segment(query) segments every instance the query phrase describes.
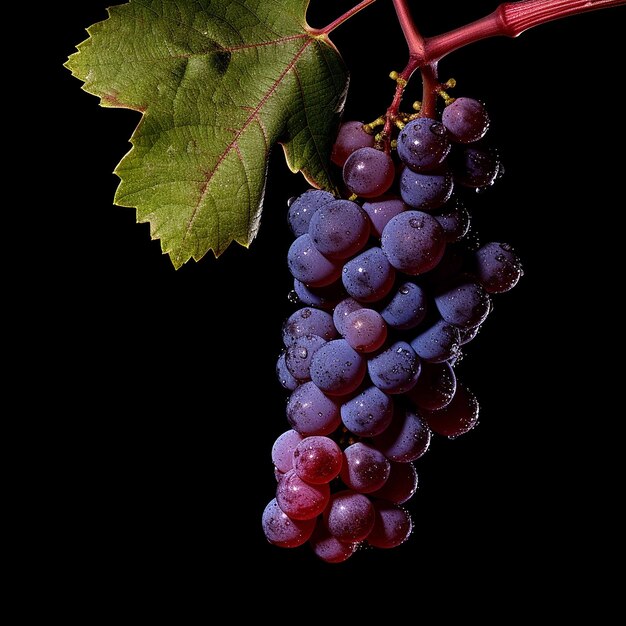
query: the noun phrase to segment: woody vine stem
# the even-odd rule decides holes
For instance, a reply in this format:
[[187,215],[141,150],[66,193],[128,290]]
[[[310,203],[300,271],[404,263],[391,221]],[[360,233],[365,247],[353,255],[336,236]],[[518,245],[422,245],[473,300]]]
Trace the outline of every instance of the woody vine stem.
[[[385,150],[389,152],[392,127],[396,122],[404,91],[414,72],[419,69],[422,77],[423,93],[420,116],[434,117],[437,97],[444,87],[439,81],[437,68],[439,60],[455,50],[485,38],[500,36],[516,37],[526,30],[553,20],[594,10],[625,5],[626,0],[525,0],[503,3],[489,15],[443,34],[425,38],[420,33],[411,15],[407,0],[392,0],[396,14],[409,50],[409,59],[404,69],[400,73],[393,72],[392,76],[396,82],[396,90],[391,104],[385,114],[383,131],[381,136]],[[323,29],[311,29],[314,35],[325,36],[376,0],[364,0]]]

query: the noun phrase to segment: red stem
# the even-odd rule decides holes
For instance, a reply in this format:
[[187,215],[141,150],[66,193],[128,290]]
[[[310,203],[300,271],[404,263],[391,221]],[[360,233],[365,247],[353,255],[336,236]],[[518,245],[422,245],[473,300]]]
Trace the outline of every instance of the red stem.
[[336,19],[325,27],[320,29],[314,29],[310,28],[309,32],[314,35],[327,35],[363,9],[377,1],[375,0],[363,0],[360,3]]
[[603,8],[615,7],[621,5],[626,4],[626,0],[523,0],[518,2],[510,2],[502,4],[491,14],[474,22],[443,34],[426,39],[424,61],[429,62],[440,59],[455,50],[485,38],[496,36],[516,37],[526,30],[553,20]]
[[434,37],[424,38],[416,26],[410,13],[406,0],[393,0],[394,7],[409,50],[409,60],[403,71],[399,74],[393,100],[387,111],[383,134],[385,142],[385,150],[389,150],[392,128],[398,113],[405,87],[415,70],[421,68],[423,87],[423,98],[420,115],[430,117],[434,116],[436,109],[436,99],[441,86],[438,80],[437,64],[440,59],[455,50],[485,38],[497,36],[516,37],[526,30],[552,20],[602,8],[615,7],[626,4],[626,0],[524,0],[502,4],[490,15],[451,31]]

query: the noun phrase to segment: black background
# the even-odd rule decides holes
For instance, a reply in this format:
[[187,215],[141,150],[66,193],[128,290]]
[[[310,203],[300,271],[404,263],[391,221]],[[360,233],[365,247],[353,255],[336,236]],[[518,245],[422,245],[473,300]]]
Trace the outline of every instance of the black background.
[[[289,174],[279,148],[272,156],[262,227],[249,251],[233,246],[218,260],[208,257],[175,271],[144,223],[137,226],[132,210],[112,205],[117,179],[111,172],[125,153],[138,116],[132,111],[103,109],[61,65],[89,25],[106,17],[104,2],[57,5],[63,23],[48,32],[45,76],[52,94],[45,113],[49,146],[46,192],[53,199],[42,217],[46,242],[35,254],[45,302],[59,320],[44,330],[49,342],[40,365],[59,415],[43,429],[56,450],[42,478],[50,530],[43,535],[52,564],[61,560],[76,574],[72,582],[84,597],[141,598],[144,589],[185,589],[193,601],[212,589],[208,576],[218,574],[218,587],[249,593],[266,584],[268,602],[330,593],[350,601],[403,593],[402,603],[429,598],[441,615],[470,598],[486,612],[495,596],[515,614],[524,606],[532,613],[540,600],[554,598],[554,581],[575,578],[590,544],[577,519],[596,502],[587,453],[594,445],[594,419],[604,419],[610,377],[604,359],[616,353],[621,313],[609,305],[620,261],[624,127],[623,104],[611,91],[622,73],[624,7],[575,17],[539,27],[514,40],[499,38],[480,42],[450,56],[440,64],[441,77],[458,80],[453,94],[484,99],[492,119],[490,138],[499,148],[507,172],[495,187],[469,201],[481,239],[511,242],[524,261],[525,274],[517,289],[496,299],[494,311],[457,370],[481,401],[480,425],[458,441],[435,440],[428,454],[417,463],[421,485],[410,506],[416,530],[406,545],[391,551],[363,551],[341,566],[319,563],[307,549],[284,550],[265,544],[259,518],[275,487],[269,453],[274,440],[285,428],[285,394],[274,375],[282,321],[293,309],[286,296],[291,286],[284,259],[291,240],[285,222],[287,198],[307,188],[301,177]],[[374,119],[386,109],[394,88],[387,74],[404,66],[406,49],[389,0],[381,0],[332,35],[353,75],[345,118]],[[416,2],[415,17],[427,36],[450,29],[493,11],[498,2]],[[313,0],[308,22],[320,27],[351,6],[352,2]],[[417,78],[406,98],[419,98]]]

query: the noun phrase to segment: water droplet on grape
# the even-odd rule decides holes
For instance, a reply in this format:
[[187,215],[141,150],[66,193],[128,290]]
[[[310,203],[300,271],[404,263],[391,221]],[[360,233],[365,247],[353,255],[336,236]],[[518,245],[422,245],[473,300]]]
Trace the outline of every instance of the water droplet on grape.
[[304,308],[301,314],[302,319],[308,319],[312,314],[312,313],[310,309],[306,308],[305,310]]
[[406,286],[402,286],[399,290],[400,293],[404,295],[407,295],[409,292],[410,291],[408,287]]
[[495,256],[495,258],[498,262],[502,263],[506,262],[506,258],[504,254],[499,254]]
[[290,207],[294,203],[297,198],[296,196],[291,196],[287,201],[287,206]]
[[290,303],[292,304],[296,304],[300,301],[295,290],[291,290],[288,294],[287,298]]
[[302,347],[301,347],[298,352],[298,356],[303,359],[306,359],[308,356],[308,352],[306,348]]
[[434,122],[430,127],[430,131],[434,134],[440,136],[441,136],[445,135],[446,131],[444,125],[438,122]]
[[424,227],[424,219],[422,218],[412,218],[409,220],[409,224],[412,228],[419,229],[420,229]]

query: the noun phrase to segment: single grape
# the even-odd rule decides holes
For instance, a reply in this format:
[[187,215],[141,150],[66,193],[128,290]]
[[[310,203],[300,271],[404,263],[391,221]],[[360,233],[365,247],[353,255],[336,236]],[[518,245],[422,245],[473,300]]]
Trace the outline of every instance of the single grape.
[[340,409],[341,418],[345,427],[355,435],[363,437],[371,437],[382,433],[389,425],[393,417],[394,409],[393,399],[375,386],[371,386],[343,404]]
[[393,548],[398,546],[408,539],[412,531],[412,521],[410,515],[402,508],[394,504],[383,501],[374,501],[375,517],[375,524],[367,539],[369,545],[379,548]]
[[386,393],[391,394],[405,393],[415,385],[420,373],[420,360],[409,344],[403,341],[398,341],[382,352],[369,359],[367,366],[369,375],[373,384]]
[[338,339],[326,343],[315,354],[311,362],[311,379],[324,393],[335,396],[348,394],[357,389],[363,380],[366,372],[366,361],[343,339]]
[[329,532],[322,521],[318,521],[314,531],[310,539],[310,544],[315,555],[322,560],[328,563],[338,563],[343,562],[353,555],[359,543],[350,543],[342,542],[332,535]]
[[399,462],[411,462],[423,456],[429,448],[431,436],[431,431],[424,421],[412,410],[399,411],[395,415],[389,427],[380,435],[373,438],[373,445],[381,451],[389,460]]
[[450,403],[455,393],[457,384],[455,372],[448,362],[445,361],[440,363],[423,363],[419,379],[416,384],[407,394],[409,399],[420,409],[428,410],[432,411],[441,409]]
[[302,480],[294,470],[289,470],[278,483],[276,493],[276,500],[281,510],[294,520],[308,520],[316,518],[326,507],[330,498],[330,488],[327,483],[312,485]]
[[369,495],[373,498],[379,498],[397,504],[402,504],[406,502],[415,494],[418,484],[418,476],[413,464],[409,462],[403,463],[394,461],[390,461],[390,471],[388,479],[380,489],[375,491]]
[[375,351],[382,346],[387,337],[387,327],[384,320],[378,312],[368,308],[361,308],[351,313],[346,317],[344,325],[344,337],[350,346],[360,353],[367,353]]
[[295,237],[298,237],[308,232],[309,224],[313,214],[321,207],[335,199],[331,193],[322,190],[314,189],[310,189],[299,196],[289,205],[288,216],[288,223]]
[[278,437],[273,445],[271,455],[272,461],[277,470],[284,474],[293,468],[293,453],[299,443],[303,440],[303,435],[292,429],[283,433]]
[[298,387],[299,383],[291,374],[287,368],[285,358],[285,353],[283,352],[279,357],[277,361],[276,369],[276,373],[279,381],[282,386],[286,389],[292,391]]
[[329,505],[324,512],[324,522],[326,527],[331,535],[343,542],[349,543],[361,541],[366,538],[371,531],[375,521],[375,513],[374,508],[368,497],[350,490],[345,490],[336,493],[331,496]]
[[414,328],[420,324],[425,318],[427,310],[427,295],[424,289],[418,285],[412,282],[405,282],[400,285],[393,296],[381,311],[380,314],[389,327],[401,330],[406,330]]
[[441,409],[437,411],[423,411],[422,414],[424,420],[432,431],[440,435],[455,438],[467,432],[476,426],[478,422],[479,412],[479,405],[477,400],[473,393],[463,385],[459,384],[454,395],[451,402]]
[[305,307],[294,312],[285,322],[282,329],[283,342],[287,347],[295,343],[298,338],[309,335],[316,335],[326,340],[334,339],[337,335],[332,316],[328,313],[311,307]]
[[317,335],[305,335],[297,338],[295,342],[288,347],[285,354],[285,362],[288,370],[294,378],[300,382],[306,381],[310,379],[310,366],[312,358],[315,353],[320,347],[326,343],[326,340]]
[[361,302],[374,302],[381,299],[388,294],[393,286],[395,278],[395,271],[380,247],[372,247],[349,261],[343,266],[342,275],[342,281],[347,292],[355,299]]
[[460,347],[460,336],[458,328],[441,319],[419,334],[410,344],[414,351],[423,361],[430,362],[443,362],[458,356]]
[[390,464],[387,458],[377,449],[371,445],[362,442],[358,442],[347,447],[344,451],[343,462],[340,474],[342,480],[347,487],[359,493],[369,493],[381,488],[389,478]]
[[456,99],[443,110],[442,117],[442,123],[446,128],[452,141],[463,144],[473,143],[483,138],[489,127],[490,121],[485,106],[480,102],[474,99],[466,97],[461,97]]
[[466,147],[454,156],[451,160],[452,164],[454,181],[464,187],[476,189],[482,189],[492,185],[495,181],[500,169],[501,165],[498,155],[494,150],[484,148],[472,147]]
[[464,238],[468,232],[470,225],[470,216],[468,210],[458,201],[450,206],[446,205],[432,215],[438,222],[443,230],[444,237],[447,243],[452,243],[457,242]]
[[443,256],[446,245],[443,229],[434,217],[421,211],[405,211],[390,220],[384,229],[381,241],[382,249],[390,264],[396,269],[411,275],[418,275],[433,269],[439,262]]
[[341,449],[335,442],[327,437],[319,436],[311,436],[300,440],[292,453],[292,462],[293,468],[298,476],[307,483],[314,484],[328,483],[338,475],[341,469],[343,457]]
[[310,306],[330,311],[343,299],[346,297],[346,293],[341,282],[339,280],[325,287],[316,288],[307,286],[301,281],[294,279],[294,290],[299,300],[306,306]]
[[308,541],[312,534],[316,524],[315,519],[300,521],[292,519],[281,510],[275,498],[269,502],[264,511],[262,517],[262,525],[263,531],[268,541],[272,544],[280,547],[293,548],[297,547]]
[[331,161],[337,166],[342,167],[349,156],[355,151],[361,148],[368,147],[373,148],[375,139],[373,135],[365,132],[363,122],[357,121],[347,121],[340,125],[339,131],[331,152]]
[[343,167],[343,180],[350,192],[365,198],[374,198],[386,192],[391,186],[394,180],[395,168],[393,161],[387,153],[370,147],[365,147],[357,150],[348,157]]
[[363,307],[364,306],[352,298],[346,298],[337,304],[333,312],[333,320],[336,330],[343,336],[345,332],[345,322],[349,314]]
[[473,327],[483,323],[490,310],[490,297],[481,285],[465,277],[460,277],[451,285],[435,296],[435,302],[442,319],[448,323],[463,328]]
[[352,256],[364,247],[368,240],[370,233],[370,223],[367,215],[358,204],[349,200],[336,200],[321,207],[311,219],[308,232],[313,243],[320,252],[329,259],[344,259]]
[[371,230],[374,235],[380,237],[384,228],[390,219],[410,208],[399,197],[391,195],[384,195],[379,197],[370,199],[364,202],[362,207],[369,217],[371,224]]
[[314,383],[309,381],[298,387],[291,395],[288,401],[286,411],[288,421],[292,428],[304,436],[319,435],[327,435],[335,431],[341,422],[339,406],[336,402],[324,394]]
[[314,245],[308,233],[305,233],[297,238],[291,245],[288,252],[287,260],[289,269],[293,277],[309,286],[316,287],[321,287],[329,285],[335,281],[340,275],[341,269],[339,265],[323,256]]
[[482,246],[475,254],[475,273],[477,278],[488,293],[503,293],[511,289],[516,285],[523,273],[520,259],[515,253],[510,245],[502,243],[491,242]]
[[407,123],[398,135],[397,144],[398,157],[412,170],[421,172],[431,170],[441,165],[450,151],[450,146],[446,129],[442,123],[434,119],[421,117]]
[[454,181],[452,175],[446,170],[441,173],[419,173],[414,171],[407,167],[402,172],[400,176],[400,190],[403,201],[410,207],[424,211],[435,209],[441,206],[450,199],[454,186]]

